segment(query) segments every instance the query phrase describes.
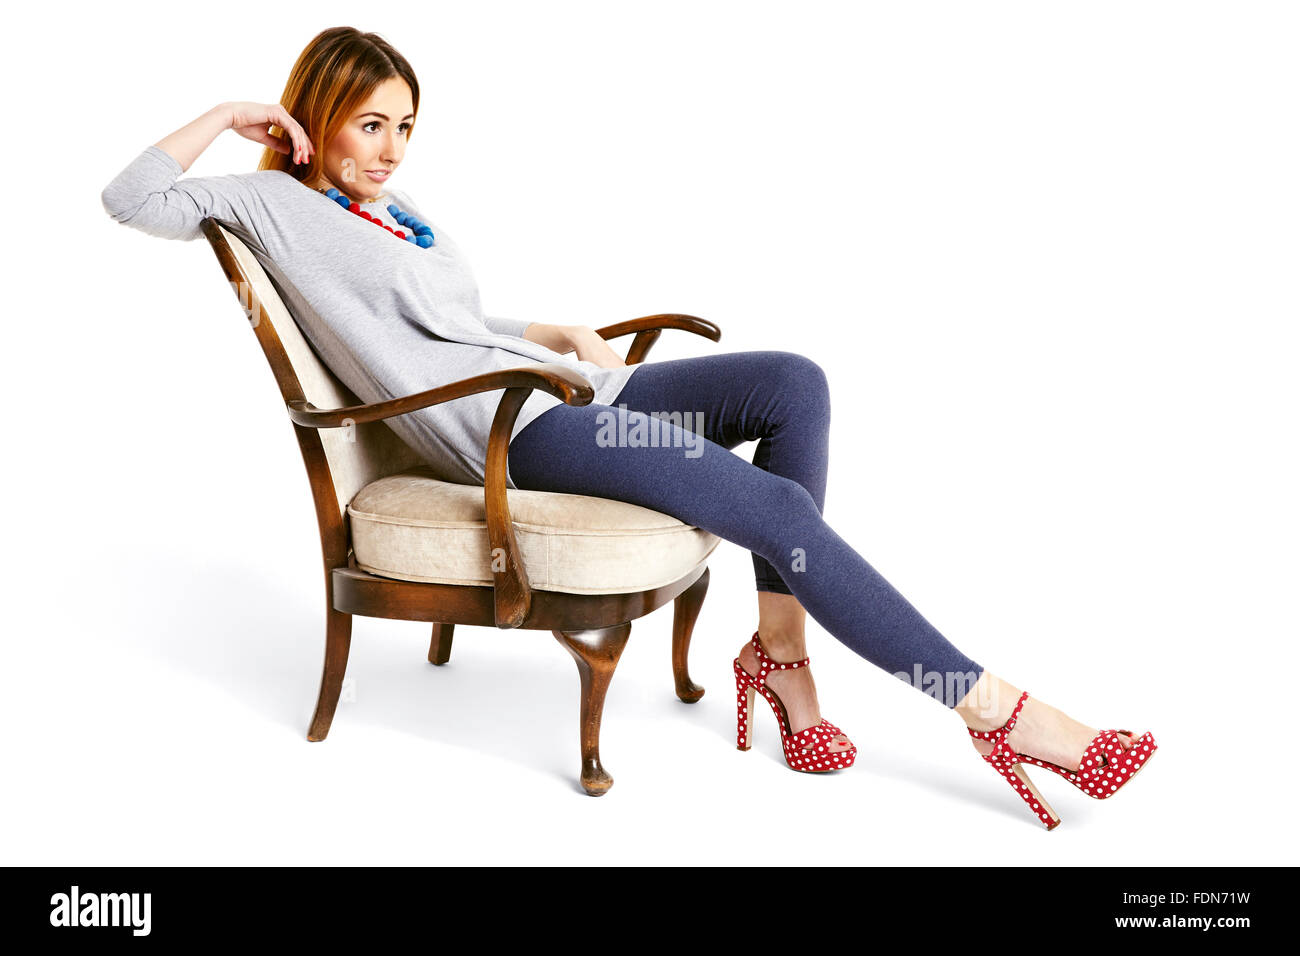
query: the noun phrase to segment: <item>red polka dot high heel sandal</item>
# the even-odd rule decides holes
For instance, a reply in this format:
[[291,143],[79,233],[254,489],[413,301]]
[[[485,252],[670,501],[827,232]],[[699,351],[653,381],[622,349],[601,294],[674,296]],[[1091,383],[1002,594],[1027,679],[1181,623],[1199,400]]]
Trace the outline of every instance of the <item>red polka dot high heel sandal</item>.
[[[1077,769],[1069,770],[1056,764],[1016,752],[1005,741],[1015,724],[1019,713],[1029,695],[1026,691],[1021,696],[1008,721],[1000,728],[990,731],[968,730],[972,737],[993,742],[993,749],[983,757],[1017,792],[1029,808],[1050,831],[1060,824],[1060,819],[1029,779],[1024,768],[1029,764],[1047,769],[1061,776],[1085,794],[1097,799],[1105,799],[1114,795],[1139,772],[1158,748],[1150,731],[1140,737],[1127,730],[1103,730],[1090,742]],[[1119,739],[1121,734],[1132,738],[1132,747],[1126,750]]]
[[733,667],[736,675],[738,715],[737,746],[738,750],[749,750],[752,742],[754,692],[761,693],[771,706],[781,731],[785,760],[791,769],[802,772],[818,773],[851,767],[856,757],[856,747],[832,748],[832,740],[843,732],[823,718],[819,724],[796,732],[791,729],[785,706],[766,684],[766,677],[775,671],[796,669],[809,666],[809,658],[785,663],[772,660],[763,650],[757,630],[750,642],[759,660],[759,673],[752,676],[744,669],[739,658],[735,659]]

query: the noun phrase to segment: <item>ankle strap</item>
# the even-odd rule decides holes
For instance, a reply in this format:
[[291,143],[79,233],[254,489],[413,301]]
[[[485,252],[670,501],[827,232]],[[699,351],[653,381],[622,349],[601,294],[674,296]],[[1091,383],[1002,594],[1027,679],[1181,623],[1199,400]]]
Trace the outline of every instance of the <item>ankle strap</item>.
[[979,731],[968,727],[968,731],[972,737],[988,740],[994,740],[995,744],[990,756],[999,754],[1004,747],[1006,737],[1017,721],[1018,715],[1029,695],[1026,690],[1020,697],[1008,720],[1002,727],[988,731]]
[[760,640],[757,630],[752,637],[751,644],[755,651],[759,661],[760,669],[758,674],[753,678],[759,682],[763,682],[767,674],[777,670],[792,669],[809,666],[810,661],[808,657],[792,662],[778,662],[769,657],[763,649]]

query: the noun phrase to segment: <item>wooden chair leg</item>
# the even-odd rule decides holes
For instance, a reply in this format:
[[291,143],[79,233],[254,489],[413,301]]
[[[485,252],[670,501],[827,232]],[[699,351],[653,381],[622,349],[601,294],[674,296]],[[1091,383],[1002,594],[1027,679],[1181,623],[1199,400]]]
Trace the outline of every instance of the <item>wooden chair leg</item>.
[[586,793],[595,796],[603,795],[612,786],[613,780],[602,767],[599,754],[599,736],[605,696],[612,675],[630,634],[630,621],[606,628],[575,631],[552,631],[555,636],[574,658],[579,672],[581,684],[580,735],[582,757],[581,784]]
[[450,657],[452,646],[454,624],[433,623],[432,628],[432,634],[428,657],[429,662],[435,665],[441,665],[447,663]]
[[317,705],[307,736],[308,741],[323,741],[327,736],[335,713],[348,660],[352,625],[352,615],[337,611],[331,606],[327,606],[327,625],[325,659]]
[[705,693],[704,689],[693,682],[688,674],[688,655],[693,629],[708,588],[709,570],[706,566],[699,578],[685,591],[674,600],[672,659],[677,696],[685,703],[696,703]]

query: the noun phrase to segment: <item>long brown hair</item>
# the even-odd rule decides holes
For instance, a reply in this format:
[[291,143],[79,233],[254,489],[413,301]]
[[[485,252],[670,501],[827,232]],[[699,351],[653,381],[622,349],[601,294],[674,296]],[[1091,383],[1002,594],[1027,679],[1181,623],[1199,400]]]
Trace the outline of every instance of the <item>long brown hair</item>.
[[[258,166],[259,170],[281,170],[308,184],[319,178],[318,156],[352,114],[382,82],[395,77],[403,79],[410,87],[413,113],[418,114],[419,86],[409,62],[378,34],[361,32],[353,27],[336,27],[323,30],[303,50],[293,67],[279,103],[304,129],[317,151],[306,164],[294,164],[291,155],[266,147]],[[281,127],[271,126],[271,135],[287,142],[289,137]],[[414,127],[414,117],[407,133],[408,139]]]

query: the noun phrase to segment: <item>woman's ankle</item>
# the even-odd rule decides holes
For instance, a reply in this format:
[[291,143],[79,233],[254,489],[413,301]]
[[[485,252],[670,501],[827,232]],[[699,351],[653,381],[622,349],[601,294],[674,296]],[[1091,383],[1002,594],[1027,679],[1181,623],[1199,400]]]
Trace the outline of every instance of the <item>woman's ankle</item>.
[[786,631],[775,629],[765,629],[761,623],[758,628],[759,642],[764,652],[773,660],[779,662],[797,661],[807,656],[805,638],[803,632]]
[[797,660],[807,656],[805,646],[805,632],[806,612],[794,597],[782,593],[759,591],[758,595],[759,639],[764,651],[773,659],[779,661]]
[[1021,695],[1020,689],[998,677],[986,669],[968,693],[953,709],[968,727],[978,730],[993,730],[1002,727],[1009,719]]

